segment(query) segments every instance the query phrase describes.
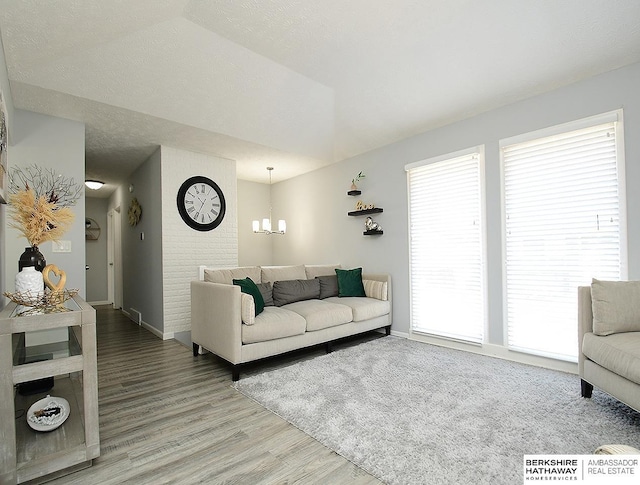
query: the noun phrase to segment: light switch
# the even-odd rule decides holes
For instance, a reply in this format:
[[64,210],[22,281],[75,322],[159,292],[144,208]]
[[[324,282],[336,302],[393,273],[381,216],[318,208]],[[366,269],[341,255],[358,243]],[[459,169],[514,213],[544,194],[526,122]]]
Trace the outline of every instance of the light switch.
[[141,232],[140,235],[140,240],[143,241],[144,239],[144,232]]
[[71,251],[71,241],[69,240],[62,240],[60,241],[53,241],[52,244],[52,252],[57,253],[70,253]]

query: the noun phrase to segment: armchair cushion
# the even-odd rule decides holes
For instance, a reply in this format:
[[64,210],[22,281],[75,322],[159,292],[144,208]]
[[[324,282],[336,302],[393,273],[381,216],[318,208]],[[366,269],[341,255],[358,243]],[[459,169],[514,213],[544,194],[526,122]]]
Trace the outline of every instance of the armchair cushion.
[[640,281],[604,281],[593,279],[591,289],[593,316],[593,332],[597,335],[604,336],[624,332],[640,332]]

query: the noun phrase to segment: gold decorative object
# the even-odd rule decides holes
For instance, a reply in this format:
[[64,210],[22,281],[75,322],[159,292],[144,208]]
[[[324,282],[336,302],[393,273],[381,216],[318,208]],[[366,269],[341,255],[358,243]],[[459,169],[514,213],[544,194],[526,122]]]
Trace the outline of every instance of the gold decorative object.
[[130,206],[128,210],[128,220],[130,225],[133,226],[137,225],[141,217],[142,208],[135,196],[131,201]]
[[[59,291],[63,290],[66,282],[66,273],[55,265],[49,264],[43,269],[42,273],[44,282],[47,287],[53,291]],[[58,283],[53,283],[50,278],[50,273],[52,273],[59,278]]]
[[9,225],[19,231],[29,242],[31,246],[38,246],[41,242],[52,241],[58,241],[71,226],[75,217],[69,206],[75,205],[81,194],[81,187],[72,179],[56,174],[52,169],[44,169],[35,165],[27,168],[13,167],[10,176],[9,215],[13,221]]
[[44,297],[41,291],[34,293],[30,291],[17,292],[11,293],[6,291],[2,294],[17,304],[27,307],[17,315],[22,316],[47,313],[65,312],[71,311],[63,306],[64,302],[70,299],[78,293],[79,289],[59,290],[44,289]]

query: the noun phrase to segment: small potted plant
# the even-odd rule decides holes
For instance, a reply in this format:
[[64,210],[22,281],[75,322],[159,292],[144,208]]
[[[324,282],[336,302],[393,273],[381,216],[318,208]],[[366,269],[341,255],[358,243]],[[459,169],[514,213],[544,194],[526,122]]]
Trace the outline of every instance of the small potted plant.
[[355,178],[352,179],[351,190],[358,190],[356,183],[360,181],[362,179],[366,177],[364,173],[361,171],[360,171]]

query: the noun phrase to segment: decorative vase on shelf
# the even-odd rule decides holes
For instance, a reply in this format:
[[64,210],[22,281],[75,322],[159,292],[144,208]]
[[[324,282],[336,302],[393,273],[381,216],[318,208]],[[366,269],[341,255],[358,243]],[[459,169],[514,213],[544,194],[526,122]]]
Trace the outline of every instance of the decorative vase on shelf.
[[[35,266],[25,266],[20,272],[16,274],[15,281],[15,291],[24,295],[29,294],[34,303],[44,296],[44,283],[43,274],[36,270]],[[18,313],[20,313],[28,308],[19,305],[17,309]]]
[[24,253],[20,257],[18,264],[19,271],[21,271],[26,267],[34,267],[37,271],[42,272],[46,265],[46,261],[43,255],[39,250],[36,245],[29,247],[25,248]]

